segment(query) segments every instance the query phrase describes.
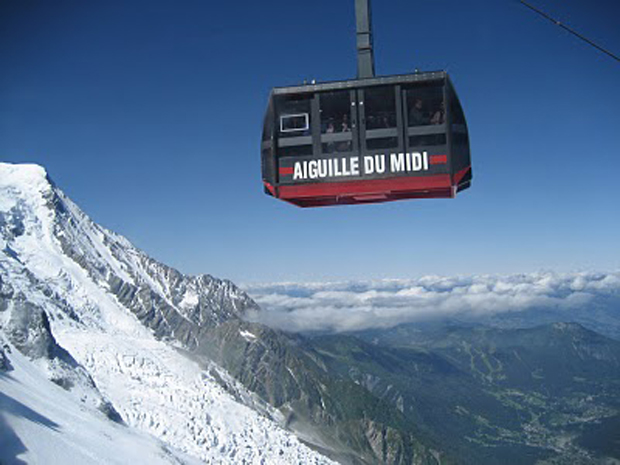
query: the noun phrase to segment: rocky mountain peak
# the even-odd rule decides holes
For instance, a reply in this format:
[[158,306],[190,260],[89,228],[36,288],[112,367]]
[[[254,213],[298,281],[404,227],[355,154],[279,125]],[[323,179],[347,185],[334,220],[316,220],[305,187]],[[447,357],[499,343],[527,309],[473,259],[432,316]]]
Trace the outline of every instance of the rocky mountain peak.
[[174,337],[191,346],[195,344],[195,337],[189,334],[192,327],[214,326],[228,320],[241,318],[248,309],[259,309],[251,298],[229,281],[218,279],[208,275],[186,276],[174,269],[158,262],[136,248],[125,238],[96,224],[51,181],[43,168],[35,165],[14,165],[2,163],[0,167],[0,237],[6,258],[22,263],[31,262],[48,280],[64,272],[57,258],[62,255],[79,265],[97,285],[108,289],[131,311],[135,314],[160,337]]

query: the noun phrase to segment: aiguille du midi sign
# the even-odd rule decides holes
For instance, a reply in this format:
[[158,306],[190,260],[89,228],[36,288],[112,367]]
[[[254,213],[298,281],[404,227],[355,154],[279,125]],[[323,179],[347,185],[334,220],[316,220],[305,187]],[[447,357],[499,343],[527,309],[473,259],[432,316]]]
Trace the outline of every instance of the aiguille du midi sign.
[[349,177],[373,177],[383,175],[408,173],[428,171],[430,165],[444,164],[448,161],[446,155],[429,155],[426,151],[421,152],[382,154],[359,156],[328,158],[319,158],[294,161],[293,167],[280,167],[280,175],[292,175],[292,181],[319,180],[323,179]]

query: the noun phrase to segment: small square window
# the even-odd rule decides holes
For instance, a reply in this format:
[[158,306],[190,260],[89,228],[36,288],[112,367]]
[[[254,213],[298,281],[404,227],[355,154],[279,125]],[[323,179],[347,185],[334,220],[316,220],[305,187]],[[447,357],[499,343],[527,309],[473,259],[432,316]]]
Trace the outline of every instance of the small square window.
[[280,132],[285,133],[293,132],[298,131],[305,131],[309,130],[309,116],[306,112],[301,114],[283,115],[280,119]]

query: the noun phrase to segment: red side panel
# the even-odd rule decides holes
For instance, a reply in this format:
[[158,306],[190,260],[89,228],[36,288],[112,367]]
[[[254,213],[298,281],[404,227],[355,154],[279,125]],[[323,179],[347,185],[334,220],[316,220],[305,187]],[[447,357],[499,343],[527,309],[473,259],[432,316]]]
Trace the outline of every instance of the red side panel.
[[269,183],[265,181],[263,181],[263,183],[266,189],[270,192],[272,196],[276,196],[276,191],[274,187]]
[[331,183],[325,183],[290,185],[281,185],[278,189],[278,197],[293,204],[303,207],[323,206],[341,204],[374,203],[404,199],[423,198],[454,198],[456,190],[448,174],[420,177],[407,177]]
[[471,166],[467,166],[467,167],[454,174],[454,184],[458,185],[468,172],[469,171],[471,170]]
[[447,155],[431,155],[430,158],[430,163],[431,165],[442,164],[446,164],[447,162]]

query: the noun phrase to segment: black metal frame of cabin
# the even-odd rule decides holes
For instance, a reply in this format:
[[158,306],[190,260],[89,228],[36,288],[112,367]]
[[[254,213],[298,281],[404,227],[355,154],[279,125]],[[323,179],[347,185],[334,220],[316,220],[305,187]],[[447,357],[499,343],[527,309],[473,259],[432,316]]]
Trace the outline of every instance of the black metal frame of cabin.
[[[401,198],[440,197],[454,197],[457,192],[469,187],[472,178],[467,126],[459,100],[446,71],[418,72],[410,74],[375,77],[371,24],[368,0],[356,0],[358,67],[358,79],[317,83],[273,88],[265,117],[261,148],[263,181],[266,193],[301,206],[311,206],[396,200]],[[291,175],[291,164],[300,160],[333,158],[357,155],[362,157],[366,155],[417,152],[422,150],[431,156],[445,157],[445,163],[441,163],[426,172],[390,174],[362,175],[356,177],[292,180]],[[408,120],[411,109],[408,100],[409,93],[434,88],[441,88],[444,111],[443,123],[410,126]],[[351,107],[350,118],[351,134],[337,133],[327,134],[323,131],[325,122],[321,119],[322,100],[337,92],[348,91]],[[391,89],[394,93],[395,126],[378,129],[367,129],[368,117],[365,107],[366,94],[378,89]],[[300,102],[309,101],[308,116],[311,126],[303,134],[280,134],[280,116],[284,117],[284,102],[296,98]],[[416,185],[376,183],[363,186],[359,182],[395,179],[401,178],[419,178]],[[335,153],[323,150],[324,145],[350,140],[351,151]],[[398,140],[397,146],[374,149],[367,149],[368,142],[394,138]],[[291,186],[328,185],[332,188],[315,189],[315,194],[309,194],[307,189],[298,199],[293,192],[303,192]],[[438,136],[435,145],[427,143],[433,135]],[[444,176],[439,183],[439,175]]]

